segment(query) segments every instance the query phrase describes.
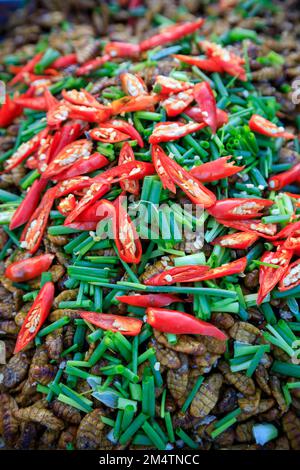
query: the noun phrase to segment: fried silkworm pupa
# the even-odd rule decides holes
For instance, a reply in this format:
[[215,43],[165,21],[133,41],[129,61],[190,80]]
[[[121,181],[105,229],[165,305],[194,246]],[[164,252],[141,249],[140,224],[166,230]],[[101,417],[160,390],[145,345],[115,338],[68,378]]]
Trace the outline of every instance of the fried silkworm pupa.
[[101,409],[95,409],[84,417],[79,425],[76,437],[76,448],[82,450],[87,449],[91,450],[92,449],[102,448],[101,444],[103,437],[103,430],[105,425],[101,420],[101,416],[105,415]]
[[289,412],[285,414],[282,418],[282,423],[283,429],[286,434],[289,441],[290,445],[293,450],[300,450],[300,420],[293,411],[289,411]]
[[34,423],[29,422],[25,422],[20,424],[20,436],[17,443],[17,448],[21,450],[33,449],[36,447],[37,435],[37,425]]
[[15,387],[26,377],[29,366],[29,360],[27,354],[23,352],[20,352],[11,357],[8,363],[4,369],[3,374],[3,386],[7,389],[11,389]]
[[19,409],[14,399],[10,395],[6,393],[2,393],[0,396],[0,429],[2,429],[3,437],[6,445],[10,447],[14,445],[18,437],[18,432],[19,424],[17,420],[13,414]]
[[73,424],[79,424],[81,421],[81,415],[79,411],[73,407],[57,400],[54,400],[51,405],[51,408],[55,416],[56,416],[66,422]]
[[178,340],[176,344],[172,344],[168,342],[167,337],[162,333],[154,329],[153,332],[154,336],[159,343],[170,349],[177,352],[181,352],[186,354],[197,355],[202,355],[206,352],[206,348],[203,342],[197,340],[195,337],[182,334],[183,335],[178,335]]
[[255,422],[254,420],[250,420],[244,423],[238,424],[235,430],[236,438],[237,441],[241,443],[244,442],[249,442],[253,441],[253,438],[252,429]]
[[164,348],[162,345],[155,341],[152,341],[150,345],[153,346],[156,352],[156,356],[157,360],[161,365],[165,366],[170,369],[177,369],[181,366],[181,362],[178,353],[167,348]]
[[244,395],[249,396],[254,395],[255,391],[255,386],[254,381],[250,378],[243,374],[238,372],[236,373],[232,373],[227,363],[223,361],[218,364],[218,368],[223,374],[226,381],[233,386]]
[[187,357],[181,354],[180,358],[181,362],[180,368],[176,369],[169,369],[167,373],[167,382],[168,388],[175,401],[181,400],[180,399],[185,396],[188,384],[189,374],[189,366]]
[[52,449],[56,448],[57,441],[59,437],[60,433],[60,430],[46,429],[43,433],[39,441],[39,445],[38,448],[47,450],[52,448]]
[[145,281],[149,279],[156,274],[163,272],[166,268],[174,266],[173,257],[171,256],[164,256],[151,265],[147,265],[143,273],[140,277],[140,281],[144,283]]
[[45,344],[49,358],[54,360],[58,360],[63,350],[63,332],[62,328],[54,331],[48,334],[45,339]]
[[254,343],[258,336],[262,336],[260,330],[253,325],[249,323],[238,321],[230,328],[229,333],[230,337],[236,340],[237,341],[252,344]]
[[14,416],[20,421],[28,421],[37,423],[42,425],[51,430],[56,431],[62,430],[64,428],[64,424],[62,420],[58,418],[50,411],[43,407],[38,406],[34,405],[14,411]]
[[281,388],[281,384],[279,378],[276,376],[271,376],[270,381],[270,385],[272,393],[272,395],[275,399],[280,409],[283,413],[287,411],[288,407]]
[[2,320],[4,321],[0,321],[0,332],[2,332],[8,335],[10,335],[14,336],[18,334],[19,329],[15,322],[16,321],[10,320]]
[[216,404],[218,400],[219,396],[220,389],[223,382],[223,378],[221,374],[217,373],[212,375],[205,379],[193,400],[190,407],[190,414],[195,417],[203,418],[209,414]]
[[77,427],[72,425],[71,425],[61,432],[58,442],[58,448],[61,449],[67,449],[68,445],[72,444],[71,445],[75,446],[75,442],[77,431]]

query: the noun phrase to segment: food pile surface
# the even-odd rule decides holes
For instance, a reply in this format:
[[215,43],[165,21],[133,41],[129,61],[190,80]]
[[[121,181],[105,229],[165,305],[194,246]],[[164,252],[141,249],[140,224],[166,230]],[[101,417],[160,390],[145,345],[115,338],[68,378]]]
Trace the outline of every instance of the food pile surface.
[[67,2],[64,12],[53,2],[38,2],[25,27],[20,14],[13,17],[0,48],[0,78],[6,85],[6,98],[0,110],[0,434],[2,447],[22,449],[175,449],[300,449],[300,192],[299,91],[295,86],[299,70],[299,17],[294,2],[248,1],[223,1],[199,7],[197,2],[127,1],[98,6],[98,2]]

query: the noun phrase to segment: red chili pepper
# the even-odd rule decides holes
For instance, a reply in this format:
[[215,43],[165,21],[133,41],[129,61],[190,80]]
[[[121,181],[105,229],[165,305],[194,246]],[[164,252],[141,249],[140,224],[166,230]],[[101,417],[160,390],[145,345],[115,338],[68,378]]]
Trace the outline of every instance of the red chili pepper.
[[209,59],[213,59],[223,70],[225,72],[231,75],[239,78],[240,80],[245,81],[247,80],[247,76],[244,67],[242,66],[245,62],[244,60],[232,52],[226,49],[215,43],[207,41],[202,41],[200,44],[204,50]]
[[152,109],[154,105],[158,103],[160,99],[160,95],[139,95],[137,96],[126,96],[112,102],[111,104],[112,110],[112,114],[122,114],[127,112],[131,112],[147,110]]
[[217,268],[211,269],[206,265],[194,266],[186,266],[171,268],[146,280],[145,285],[170,285],[178,282],[182,283],[187,282],[198,282],[206,280],[217,279],[221,277],[227,276],[244,272],[247,265],[247,258],[243,257],[235,261],[223,265]]
[[56,69],[60,69],[65,68],[78,63],[77,57],[76,53],[73,53],[60,57],[53,62],[52,64],[52,68]]
[[47,122],[48,126],[56,128],[60,126],[62,122],[66,121],[70,116],[70,104],[64,101],[61,101],[57,103],[57,104],[50,107],[50,109],[48,105],[48,110],[46,118],[47,118]]
[[49,178],[53,177],[71,167],[76,161],[81,160],[85,157],[88,158],[92,149],[92,142],[86,139],[82,139],[71,143],[63,148],[59,154],[51,161],[46,170],[43,174],[42,178]]
[[116,143],[121,142],[125,140],[128,140],[130,136],[116,129],[110,125],[106,125],[106,123],[104,123],[99,127],[93,128],[89,133],[90,137],[95,140],[98,141],[106,143]]
[[202,112],[203,120],[211,129],[214,134],[217,129],[217,110],[215,98],[212,90],[208,82],[202,82],[196,84],[194,88],[194,96]]
[[165,153],[162,148],[158,145],[152,145],[151,152],[152,160],[155,167],[156,172],[160,178],[164,189],[168,188],[170,192],[176,193],[176,187],[172,180],[165,169],[164,168],[161,161],[161,156]]
[[147,322],[154,328],[164,333],[177,334],[195,334],[199,335],[210,336],[222,341],[226,341],[227,337],[223,332],[213,325],[186,313],[175,310],[156,308],[151,308],[151,307],[146,310],[147,318]]
[[[103,219],[113,215],[113,213],[111,213],[112,208],[111,210],[110,202],[104,199],[99,200],[101,201],[97,201],[82,212],[79,215],[76,219],[76,222],[85,222],[83,223],[90,222],[98,222]],[[73,224],[68,224],[68,226],[72,225]]]
[[253,232],[264,238],[268,239],[272,239],[277,232],[277,228],[276,224],[266,224],[262,223],[259,219],[245,220],[232,220],[217,218],[217,222],[227,227],[246,232]]
[[198,67],[202,70],[209,72],[216,72],[220,73],[224,71],[220,64],[211,58],[209,59],[204,59],[199,57],[184,55],[179,54],[175,54],[171,56],[180,61]]
[[13,263],[8,266],[5,271],[5,276],[14,282],[25,282],[31,279],[33,279],[39,276],[44,272],[48,270],[54,258],[54,254],[46,254],[38,256],[21,260]]
[[98,102],[96,98],[87,91],[84,88],[79,91],[75,89],[71,89],[73,90],[62,90],[62,95],[64,99],[72,104],[78,105],[80,106],[84,106],[97,108],[98,106],[101,110],[104,106]]
[[213,161],[202,164],[190,170],[190,174],[198,179],[203,183],[207,183],[231,176],[239,172],[245,168],[243,167],[235,166],[235,162],[227,162],[233,157],[229,156],[225,156]]
[[52,305],[54,297],[54,292],[55,290],[53,282],[47,282],[41,289],[33,304],[25,318],[18,335],[14,351],[14,355],[15,354],[22,350],[29,343],[34,339],[37,334],[47,318],[50,312]]
[[41,131],[27,142],[22,143],[14,153],[9,159],[5,161],[4,166],[4,172],[10,171],[21,163],[34,152],[39,148],[42,139],[45,139],[48,133],[48,128]]
[[83,197],[77,204],[73,211],[67,216],[64,222],[64,225],[68,225],[78,218],[84,211],[96,201],[106,194],[110,189],[110,185],[108,184],[93,182],[90,186],[87,192]]
[[[200,123],[204,122],[204,118],[202,110],[198,106],[194,106],[188,108],[184,111],[186,115],[198,122]],[[221,109],[217,108],[216,111],[217,123],[217,127],[218,129],[228,122],[229,118],[227,112]]]
[[216,198],[214,194],[204,186],[201,183],[182,167],[164,153],[161,153],[160,157],[162,165],[165,171],[173,182],[181,188],[193,203],[202,205],[206,208],[213,206],[216,202]]
[[132,179],[137,180],[142,179],[146,176],[151,175],[155,173],[155,169],[152,163],[138,161],[134,160],[135,161],[130,161],[121,165],[116,166],[109,169],[92,179],[96,182],[107,183],[111,184],[128,179]]
[[139,44],[136,44],[124,42],[109,42],[105,45],[104,50],[105,54],[108,54],[111,58],[120,57],[137,57],[140,53],[140,48]]
[[[135,161],[135,157],[132,148],[129,144],[130,143],[125,142],[122,147],[121,152],[120,150],[118,165],[121,165],[128,162]],[[138,180],[126,180],[126,179],[120,182],[120,184],[121,188],[125,191],[135,195],[138,195],[140,189]]]
[[57,184],[55,187],[56,192],[55,197],[58,198],[62,197],[72,192],[82,190],[88,187],[92,184],[93,180],[87,176],[77,176],[79,177],[74,177],[67,180],[65,180]]
[[92,231],[96,230],[98,222],[92,221],[80,222],[75,221],[75,222],[68,224],[68,227],[72,229],[83,231]]
[[79,76],[90,74],[93,71],[99,68],[104,64],[109,61],[110,61],[110,55],[106,54],[105,55],[101,57],[97,57],[86,62],[82,65],[76,70],[76,75]]
[[179,139],[187,135],[203,129],[206,125],[205,123],[201,123],[191,122],[185,124],[181,122],[161,122],[156,124],[152,133],[149,139],[149,143],[156,144],[162,142],[167,142]]
[[63,125],[61,129],[55,132],[52,143],[50,152],[49,153],[49,161],[53,160],[61,151],[64,148],[72,142],[76,140],[82,132],[82,125],[77,122],[73,122]]
[[68,196],[61,200],[57,208],[60,213],[65,216],[69,214],[76,206],[76,199],[74,195],[73,194],[69,194]]
[[95,171],[109,164],[109,160],[104,156],[96,152],[87,158],[83,157],[76,161],[70,168],[55,176],[56,181],[61,181],[81,175]]
[[159,94],[169,94],[178,93],[186,90],[193,87],[192,83],[180,81],[175,79],[174,78],[161,75],[157,75],[154,85],[154,92],[157,88]]
[[171,95],[160,104],[165,108],[166,112],[169,117],[174,117],[181,113],[191,104],[194,99],[194,93],[193,89],[189,89],[180,93]]
[[51,209],[55,199],[56,193],[56,189],[55,187],[46,191],[39,205],[33,213],[26,225],[21,235],[20,239],[21,243],[21,247],[27,249],[32,255],[36,252],[39,247],[43,237],[44,232],[46,228]]
[[264,135],[271,137],[280,137],[288,139],[293,139],[296,137],[291,133],[285,131],[283,127],[279,127],[275,124],[259,115],[255,114],[251,116],[249,122],[249,126],[252,131]]
[[296,181],[300,178],[300,163],[298,163],[295,165],[290,169],[284,172],[275,175],[271,177],[268,181],[269,189],[277,191],[290,184]]
[[96,107],[90,107],[81,105],[77,105],[68,103],[69,113],[69,117],[73,119],[79,119],[84,121],[93,122],[101,122],[106,121],[110,118],[111,114],[111,108],[107,106],[100,105]]
[[146,294],[142,295],[136,294],[138,295],[130,295],[118,296],[115,298],[119,301],[128,305],[147,308],[148,307],[162,307],[167,306],[175,302],[181,302],[181,300],[178,296],[171,294]]
[[279,287],[278,286],[279,291],[285,291],[293,288],[298,286],[300,283],[300,259],[298,259],[289,265],[287,270],[280,280]]
[[268,251],[264,253],[260,260],[260,261],[264,263],[268,263],[279,266],[275,268],[268,266],[260,265],[259,270],[259,288],[257,300],[257,305],[260,305],[268,294],[276,285],[286,273],[288,269],[290,261],[293,255],[293,250],[287,250],[279,246],[276,252],[272,252]]
[[24,198],[14,213],[9,226],[10,230],[13,230],[26,223],[30,218],[35,210],[37,206],[42,192],[47,185],[47,180],[38,179],[40,180],[35,180]]
[[137,75],[136,75],[126,72],[127,73],[122,73],[120,76],[121,83],[123,91],[128,95],[135,97],[142,95],[148,95],[148,93],[146,85],[142,78]]
[[121,259],[127,263],[132,263],[137,264],[140,262],[142,254],[142,247],[141,242],[137,233],[135,227],[126,211],[122,206],[120,196],[115,206],[115,241],[118,252]]
[[235,232],[237,233],[230,234],[216,238],[212,243],[212,245],[220,245],[218,246],[234,249],[247,249],[260,238],[257,234],[250,232]]
[[11,124],[14,120],[17,117],[21,115],[23,111],[23,107],[15,103],[15,99],[12,100],[9,95],[10,94],[6,94],[5,101],[2,105],[0,109],[0,127],[5,128]]
[[150,38],[145,40],[140,43],[140,49],[142,52],[160,46],[164,45],[170,42],[173,42],[179,40],[185,36],[189,35],[193,33],[199,29],[203,24],[205,20],[200,18],[192,22],[188,22],[180,24],[176,24],[169,27],[165,29],[160,33],[155,35]]
[[41,52],[37,54],[28,62],[28,63],[24,65],[11,81],[10,80],[9,85],[13,85],[23,80],[24,73],[30,72],[33,72],[34,70],[35,65],[40,61],[43,55],[43,53]]
[[25,108],[42,111],[47,111],[48,109],[46,101],[44,97],[45,96],[39,96],[35,97],[19,97],[14,99],[14,102],[18,105],[22,107],[22,109]]
[[230,198],[217,201],[214,206],[208,209],[208,211],[213,217],[218,218],[223,218],[233,220],[240,220],[252,218],[262,215],[260,211],[266,207],[270,207],[274,202],[268,199],[248,198]]
[[116,130],[120,131],[126,134],[132,138],[132,139],[137,141],[140,147],[144,147],[144,145],[142,137],[134,127],[134,126],[127,122],[123,120],[119,119],[113,119],[105,123],[105,128],[107,125],[107,127],[111,126],[112,127]]
[[136,336],[140,333],[143,323],[141,320],[129,317],[124,317],[119,315],[98,313],[94,312],[81,311],[80,316],[85,320],[98,327],[102,329],[107,330],[114,332],[119,332],[127,336]]

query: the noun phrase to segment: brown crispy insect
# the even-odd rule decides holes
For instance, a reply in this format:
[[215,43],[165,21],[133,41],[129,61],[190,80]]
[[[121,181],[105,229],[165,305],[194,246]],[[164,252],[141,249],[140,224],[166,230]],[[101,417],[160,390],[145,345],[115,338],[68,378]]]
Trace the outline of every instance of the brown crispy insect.
[[261,392],[259,388],[253,396],[241,397],[238,398],[238,402],[239,406],[244,414],[251,415],[257,411],[260,401],[261,396]]
[[205,379],[193,400],[190,407],[190,415],[197,417],[206,417],[216,404],[219,396],[220,389],[223,383],[223,379],[221,374],[215,373]]
[[17,335],[19,330],[18,326],[16,325],[15,321],[11,320],[5,320],[0,322],[0,332],[10,335]]
[[26,376],[29,366],[29,360],[27,354],[23,352],[19,352],[12,357],[4,369],[3,374],[3,386],[7,389],[13,388],[21,382]]
[[37,435],[37,428],[36,424],[28,422],[25,422],[20,424],[20,430],[21,430],[19,439],[18,440],[17,445],[16,447],[21,450],[34,449],[36,445]]
[[235,339],[237,341],[246,343],[253,344],[258,336],[262,336],[260,330],[253,325],[249,323],[243,322],[237,322],[230,328],[229,333],[230,337]]
[[277,439],[275,443],[275,450],[289,450],[290,448],[289,442],[287,438],[284,436],[282,436]]
[[74,324],[70,323],[65,328],[65,330],[63,338],[63,345],[64,349],[67,349],[73,345],[73,341],[76,328]]
[[288,407],[286,402],[281,388],[281,384],[279,378],[276,376],[271,376],[270,381],[270,385],[273,397],[274,397],[280,409],[283,413],[287,411]]
[[282,418],[282,423],[283,429],[289,441],[290,445],[293,450],[300,450],[300,420],[296,415],[294,412],[290,411],[289,412],[285,414]]
[[267,371],[265,367],[261,364],[259,364],[255,372],[255,379],[262,391],[268,395],[271,395],[271,389],[269,383],[269,376]]
[[67,244],[69,240],[67,236],[61,235],[56,235],[56,236],[48,234],[47,237],[52,244],[59,246],[63,246]]
[[168,388],[173,398],[177,401],[185,395],[187,389],[188,383],[189,372],[188,367],[188,361],[187,357],[182,354],[180,356],[181,367],[177,369],[169,369],[167,373],[167,382]]
[[214,354],[223,354],[226,350],[226,342],[217,339],[212,337],[196,335],[197,340],[201,341],[204,345],[208,351]]
[[96,449],[101,447],[102,435],[102,431],[105,425],[101,420],[101,416],[103,416],[103,411],[100,409],[95,409],[84,417],[79,425],[76,437],[76,447],[81,450],[88,449]]
[[41,424],[51,430],[56,431],[63,429],[64,425],[63,421],[54,416],[52,412],[41,406],[38,402],[33,405],[28,407],[17,410],[14,413],[15,418],[20,421],[26,421],[35,422]]
[[75,440],[77,431],[77,427],[75,426],[69,426],[61,433],[58,442],[58,448],[61,449],[66,449],[68,445],[72,444],[74,447],[75,443]]
[[218,365],[219,370],[223,373],[226,381],[234,386],[238,390],[245,395],[248,396],[254,395],[255,391],[255,386],[254,382],[251,378],[247,377],[243,374],[238,372],[236,373],[232,373],[229,366],[226,362],[222,361]]
[[217,406],[219,414],[220,413],[228,413],[234,410],[238,406],[237,403],[237,393],[235,389],[230,387],[228,388],[227,388],[223,391],[219,401],[218,402]]
[[198,341],[193,337],[185,335],[179,335],[178,340],[176,344],[170,344],[168,341],[166,336],[162,333],[154,329],[153,332],[154,336],[158,342],[162,344],[168,348],[178,352],[181,352],[187,354],[202,355],[206,352],[206,348],[202,342]]
[[3,436],[5,442],[9,447],[13,445],[16,441],[18,436],[18,423],[14,416],[14,412],[18,409],[18,407],[14,399],[10,395],[6,393],[2,393],[0,396],[0,420],[1,424],[0,428],[2,428]]
[[8,360],[12,357],[14,348],[15,346],[15,341],[7,339],[5,339],[5,341],[0,340],[0,364],[7,364]]
[[254,269],[253,271],[247,273],[243,279],[243,281],[245,285],[249,290],[253,290],[256,289],[259,283],[258,276],[259,276],[259,272],[258,269]]
[[43,433],[40,439],[39,444],[39,449],[49,449],[53,448],[53,450],[56,446],[56,443],[60,434],[60,430],[46,429]]
[[41,347],[37,349],[33,357],[29,372],[29,379],[33,382],[38,382],[43,385],[47,385],[54,378],[57,371],[57,367],[55,365],[49,364],[49,360],[47,352],[45,346],[41,346]]
[[227,330],[228,329],[232,327],[234,323],[234,319],[233,318],[230,314],[226,313],[213,313],[211,319],[211,321],[216,327]]
[[60,319],[65,316],[66,316],[72,319],[80,318],[80,310],[70,309],[56,309],[50,313],[49,318],[50,322],[53,322]]
[[166,268],[174,265],[173,261],[174,257],[170,256],[163,256],[161,259],[157,260],[154,264],[146,266],[146,267],[143,273],[140,277],[140,282],[144,282],[149,279],[156,274],[163,272]]
[[45,339],[45,344],[49,358],[54,360],[58,360],[63,350],[63,340],[62,329],[58,329],[48,334]]
[[157,361],[161,363],[161,365],[165,366],[170,369],[177,369],[180,367],[181,363],[178,353],[170,349],[164,347],[156,341],[152,341],[151,346],[155,347]]
[[54,308],[58,308],[59,303],[63,301],[71,301],[76,299],[78,294],[78,289],[68,289],[70,290],[65,290],[59,293],[55,298],[53,302],[53,306]]
[[236,440],[239,442],[251,442],[253,439],[252,429],[255,422],[254,420],[250,420],[244,423],[238,424],[235,430],[236,436]]
[[[61,264],[55,264],[57,265],[52,265],[49,270],[50,274],[51,272],[52,280],[54,283],[59,281],[60,278],[64,275],[65,269]],[[29,283],[32,289],[38,289],[40,286],[40,277],[29,281]]]
[[12,303],[4,302],[0,302],[0,319],[3,320],[9,320],[13,319],[16,313],[15,310],[14,304]]
[[218,436],[214,441],[214,444],[221,447],[228,447],[232,446],[235,440],[235,434],[234,430],[235,429],[229,428]]
[[193,361],[194,364],[198,367],[208,369],[206,368],[210,369],[213,366],[220,356],[216,354],[212,354],[209,352],[208,352],[202,356],[194,356]]
[[62,419],[64,421],[73,424],[79,424],[81,420],[81,417],[80,412],[71,406],[61,402],[55,399],[52,403],[51,407],[53,412],[57,417]]

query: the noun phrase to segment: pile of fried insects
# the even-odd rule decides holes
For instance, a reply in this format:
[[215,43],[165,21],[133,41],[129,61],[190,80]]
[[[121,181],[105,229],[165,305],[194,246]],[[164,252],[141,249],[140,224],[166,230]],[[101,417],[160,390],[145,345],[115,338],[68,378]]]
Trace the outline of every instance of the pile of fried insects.
[[[6,83],[6,99],[0,110],[0,225],[1,294],[0,313],[0,433],[3,447],[25,449],[142,449],[300,449],[300,197],[299,118],[296,93],[291,84],[299,72],[299,17],[291,1],[282,4],[267,0],[223,1],[197,11],[197,2],[138,2],[117,2],[92,8],[93,24],[68,21],[60,11],[42,11],[24,27],[18,18],[1,46],[0,79]],[[158,229],[154,232],[148,220],[156,216]],[[106,237],[108,227],[114,236]]]

